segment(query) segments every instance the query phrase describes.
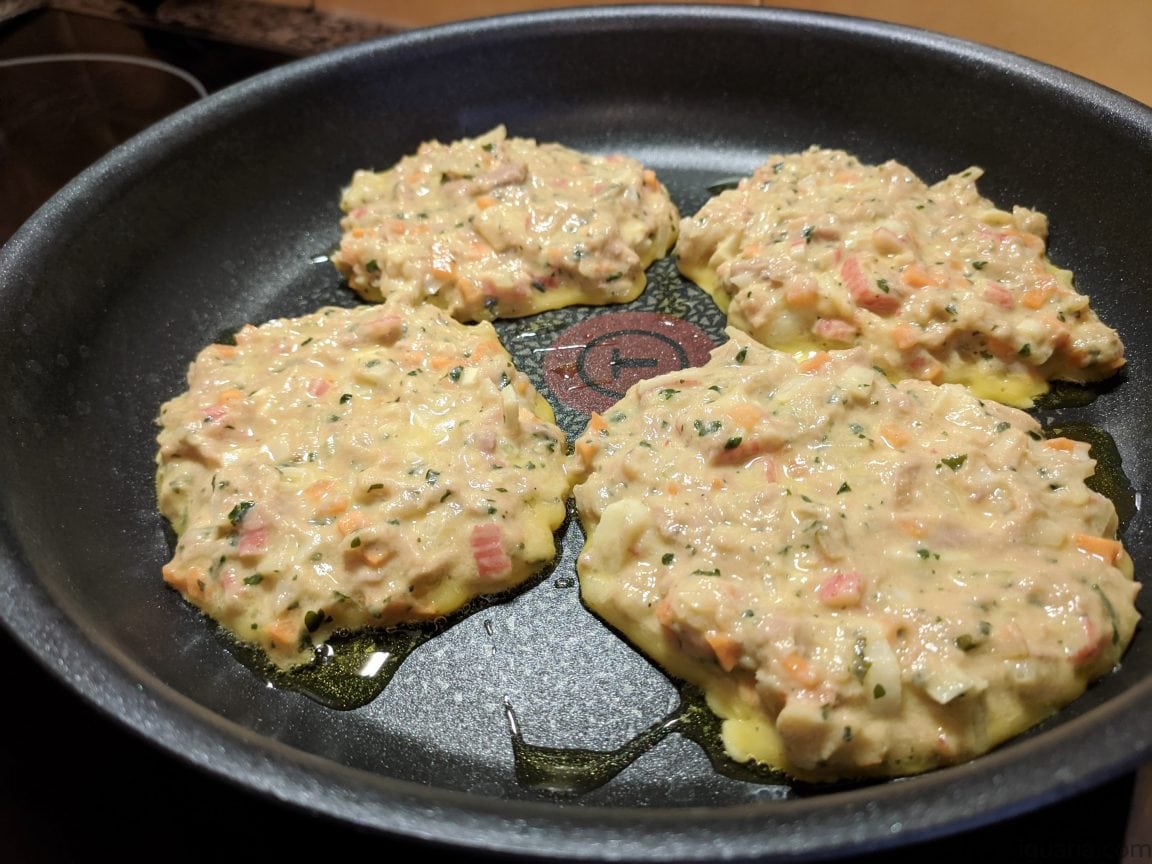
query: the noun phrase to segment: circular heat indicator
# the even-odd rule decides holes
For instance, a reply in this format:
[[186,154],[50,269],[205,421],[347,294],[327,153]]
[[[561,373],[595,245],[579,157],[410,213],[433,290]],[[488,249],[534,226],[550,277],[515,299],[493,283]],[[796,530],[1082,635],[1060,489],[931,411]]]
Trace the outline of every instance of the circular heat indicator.
[[552,394],[570,408],[587,413],[605,410],[624,396],[629,387],[639,381],[665,373],[706,363],[715,343],[704,330],[682,319],[656,312],[632,311],[605,313],[583,321],[562,331],[547,351],[544,366],[545,377]]

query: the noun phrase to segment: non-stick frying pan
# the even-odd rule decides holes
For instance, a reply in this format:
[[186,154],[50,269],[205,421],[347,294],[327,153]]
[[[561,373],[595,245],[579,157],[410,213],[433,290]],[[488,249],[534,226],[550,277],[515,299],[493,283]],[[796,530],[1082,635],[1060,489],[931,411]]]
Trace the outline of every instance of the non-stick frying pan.
[[[1129,364],[1118,381],[1039,413],[1043,420],[1093,429],[1122,475],[1112,487],[1126,510],[1124,537],[1140,578],[1149,566],[1152,541],[1138,494],[1148,487],[1152,297],[1147,276],[1152,238],[1152,111],[1121,95],[1033,61],[930,33],[833,16],[722,6],[634,6],[517,15],[430,28],[299,61],[225,90],[163,121],[87,170],[37,213],[0,252],[0,435],[0,616],[8,630],[69,688],[174,756],[271,799],[389,836],[444,842],[463,850],[598,860],[825,857],[941,837],[1073,794],[1134,769],[1152,754],[1152,646],[1140,630],[1121,667],[1047,723],[972,763],[894,782],[815,790],[739,773],[712,759],[706,719],[666,731],[660,721],[684,715],[685,693],[582,607],[572,564],[582,536],[571,521],[558,565],[523,592],[464,614],[404,655],[374,698],[340,698],[267,682],[159,578],[172,539],[154,506],[154,420],[159,404],[182,387],[186,365],[202,345],[240,324],[357,302],[324,257],[338,239],[338,194],[357,167],[385,168],[424,139],[472,136],[503,122],[510,134],[638,157],[658,172],[685,214],[770,152],[819,145],[845,148],[867,161],[900,160],[930,182],[974,164],[986,169],[980,190],[1003,206],[1021,203],[1050,215],[1050,252],[1128,345]],[[692,325],[684,340],[723,338],[715,307],[666,262],[654,268],[649,291],[629,309],[574,309],[500,325],[518,361],[534,374],[572,436],[586,420],[581,405],[562,402],[546,363],[558,335],[609,314],[630,313],[629,328],[674,319]],[[579,789],[544,783],[516,753],[512,717],[525,752],[556,782],[558,758],[571,759],[586,780]],[[633,746],[608,767],[601,754]],[[612,391],[592,370],[585,384]]]

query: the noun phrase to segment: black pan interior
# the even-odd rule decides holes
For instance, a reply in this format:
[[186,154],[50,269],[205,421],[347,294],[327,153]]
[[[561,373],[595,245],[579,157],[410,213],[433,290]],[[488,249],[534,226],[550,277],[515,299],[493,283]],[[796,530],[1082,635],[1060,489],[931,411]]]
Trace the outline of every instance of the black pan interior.
[[[677,708],[678,688],[584,610],[571,572],[581,535],[570,524],[556,569],[517,597],[464,618],[411,653],[378,698],[353,710],[336,710],[300,692],[267,686],[158,577],[170,542],[153,497],[154,418],[160,403],[181,389],[186,365],[200,347],[230,327],[356,301],[323,258],[338,238],[338,194],[356,168],[388,166],[424,139],[472,136],[503,122],[511,133],[597,152],[623,151],[653,166],[686,215],[703,203],[711,185],[748,172],[769,152],[819,145],[848,149],[867,162],[896,158],[930,181],[975,164],[986,169],[981,191],[1002,205],[1025,204],[1050,215],[1050,251],[1127,343],[1129,363],[1121,379],[1085,405],[1045,413],[1046,420],[1092,424],[1111,435],[1133,490],[1148,489],[1152,297],[1146,285],[1152,242],[1152,111],[1124,97],[1041,64],[927,33],[840,17],[738,7],[636,6],[509,16],[415,32],[293,63],[196,104],[115,151],[47,204],[0,252],[2,555],[0,616],[8,628],[69,686],[180,758],[283,801],[376,830],[509,854],[602,859],[806,858],[927,839],[1005,817],[1128,771],[1152,754],[1152,649],[1140,631],[1122,666],[1067,710],[1019,740],[969,765],[897,782],[821,792],[728,776],[687,736],[670,734],[610,779],[579,795],[533,790],[516,773],[505,707],[512,704],[526,741],[556,747],[613,751]],[[669,266],[658,264],[643,308],[675,308],[720,337],[715,314]],[[603,310],[572,310],[504,327],[528,367],[561,326]],[[1151,558],[1148,520],[1136,509],[1123,536],[1141,574]],[[581,430],[582,415],[559,412],[570,435]]]

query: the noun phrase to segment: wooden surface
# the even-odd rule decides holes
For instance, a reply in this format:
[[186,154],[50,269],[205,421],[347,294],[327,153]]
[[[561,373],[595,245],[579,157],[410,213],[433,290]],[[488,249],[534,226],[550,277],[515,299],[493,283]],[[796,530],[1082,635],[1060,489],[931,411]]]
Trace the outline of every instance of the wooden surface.
[[[851,15],[914,26],[997,47],[1066,69],[1152,106],[1152,0],[808,0],[804,2],[746,2],[738,5],[771,6]],[[457,20],[536,9],[603,5],[593,0],[359,0],[312,0],[312,8],[336,14],[379,21],[403,28],[426,26]],[[268,0],[279,5],[308,6],[310,0]]]

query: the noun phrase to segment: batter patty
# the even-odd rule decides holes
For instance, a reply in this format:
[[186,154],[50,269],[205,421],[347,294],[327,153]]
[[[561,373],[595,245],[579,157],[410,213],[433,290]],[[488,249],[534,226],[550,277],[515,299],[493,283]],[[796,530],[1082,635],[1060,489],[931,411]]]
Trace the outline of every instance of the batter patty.
[[733,329],[705,366],[663,375],[634,385],[612,409],[594,417],[575,443],[575,502],[587,539],[577,563],[582,596],[588,607],[672,675],[701,686],[723,723],[724,747],[736,760],[754,759],[812,781],[910,774],[972,758],[1025,730],[1079,696],[1090,681],[1112,670],[1131,641],[1138,617],[1131,563],[1117,537],[1114,505],[1084,483],[1095,468],[1086,443],[1043,437],[1036,421],[1021,410],[977,398],[965,387],[912,380],[890,383],[862,349],[820,353],[799,362]]
[[352,309],[325,308],[306,316],[242,328],[232,345],[216,344],[203,349],[188,370],[188,389],[163,405],[158,420],[157,487],[160,509],[179,535],[173,558],[162,570],[166,581],[240,640],[262,649],[277,666],[287,668],[308,662],[333,633],[425,621],[452,613],[479,595],[497,594],[519,585],[555,558],[554,532],[564,519],[570,488],[565,471],[566,441],[545,401],[514,365],[488,322],[466,326],[433,307],[367,306]]
[[872,352],[876,364],[892,377],[969,384],[979,395],[1027,408],[1053,381],[1089,382],[1111,377],[1125,362],[1119,335],[1100,321],[1085,296],[1075,291],[1071,272],[1055,267],[1046,256],[1047,218],[1021,205],[1004,212],[976,191],[981,169],[973,167],[930,186],[895,161],[868,166],[844,151],[811,147],[802,153],[770,156],[751,176],[708,201],[694,216],[683,219],[676,250],[681,271],[711,294],[728,315],[729,322],[768,346],[794,352],[862,346]]
[[331,259],[355,291],[369,301],[397,298],[409,303],[432,302],[463,322],[518,317],[575,304],[612,304],[633,301],[645,288],[647,266],[670,252],[679,228],[679,212],[652,171],[623,155],[591,156],[557,144],[507,136],[501,125],[479,137],[447,143],[429,141],[384,172],[357,170],[341,198],[343,236]]

